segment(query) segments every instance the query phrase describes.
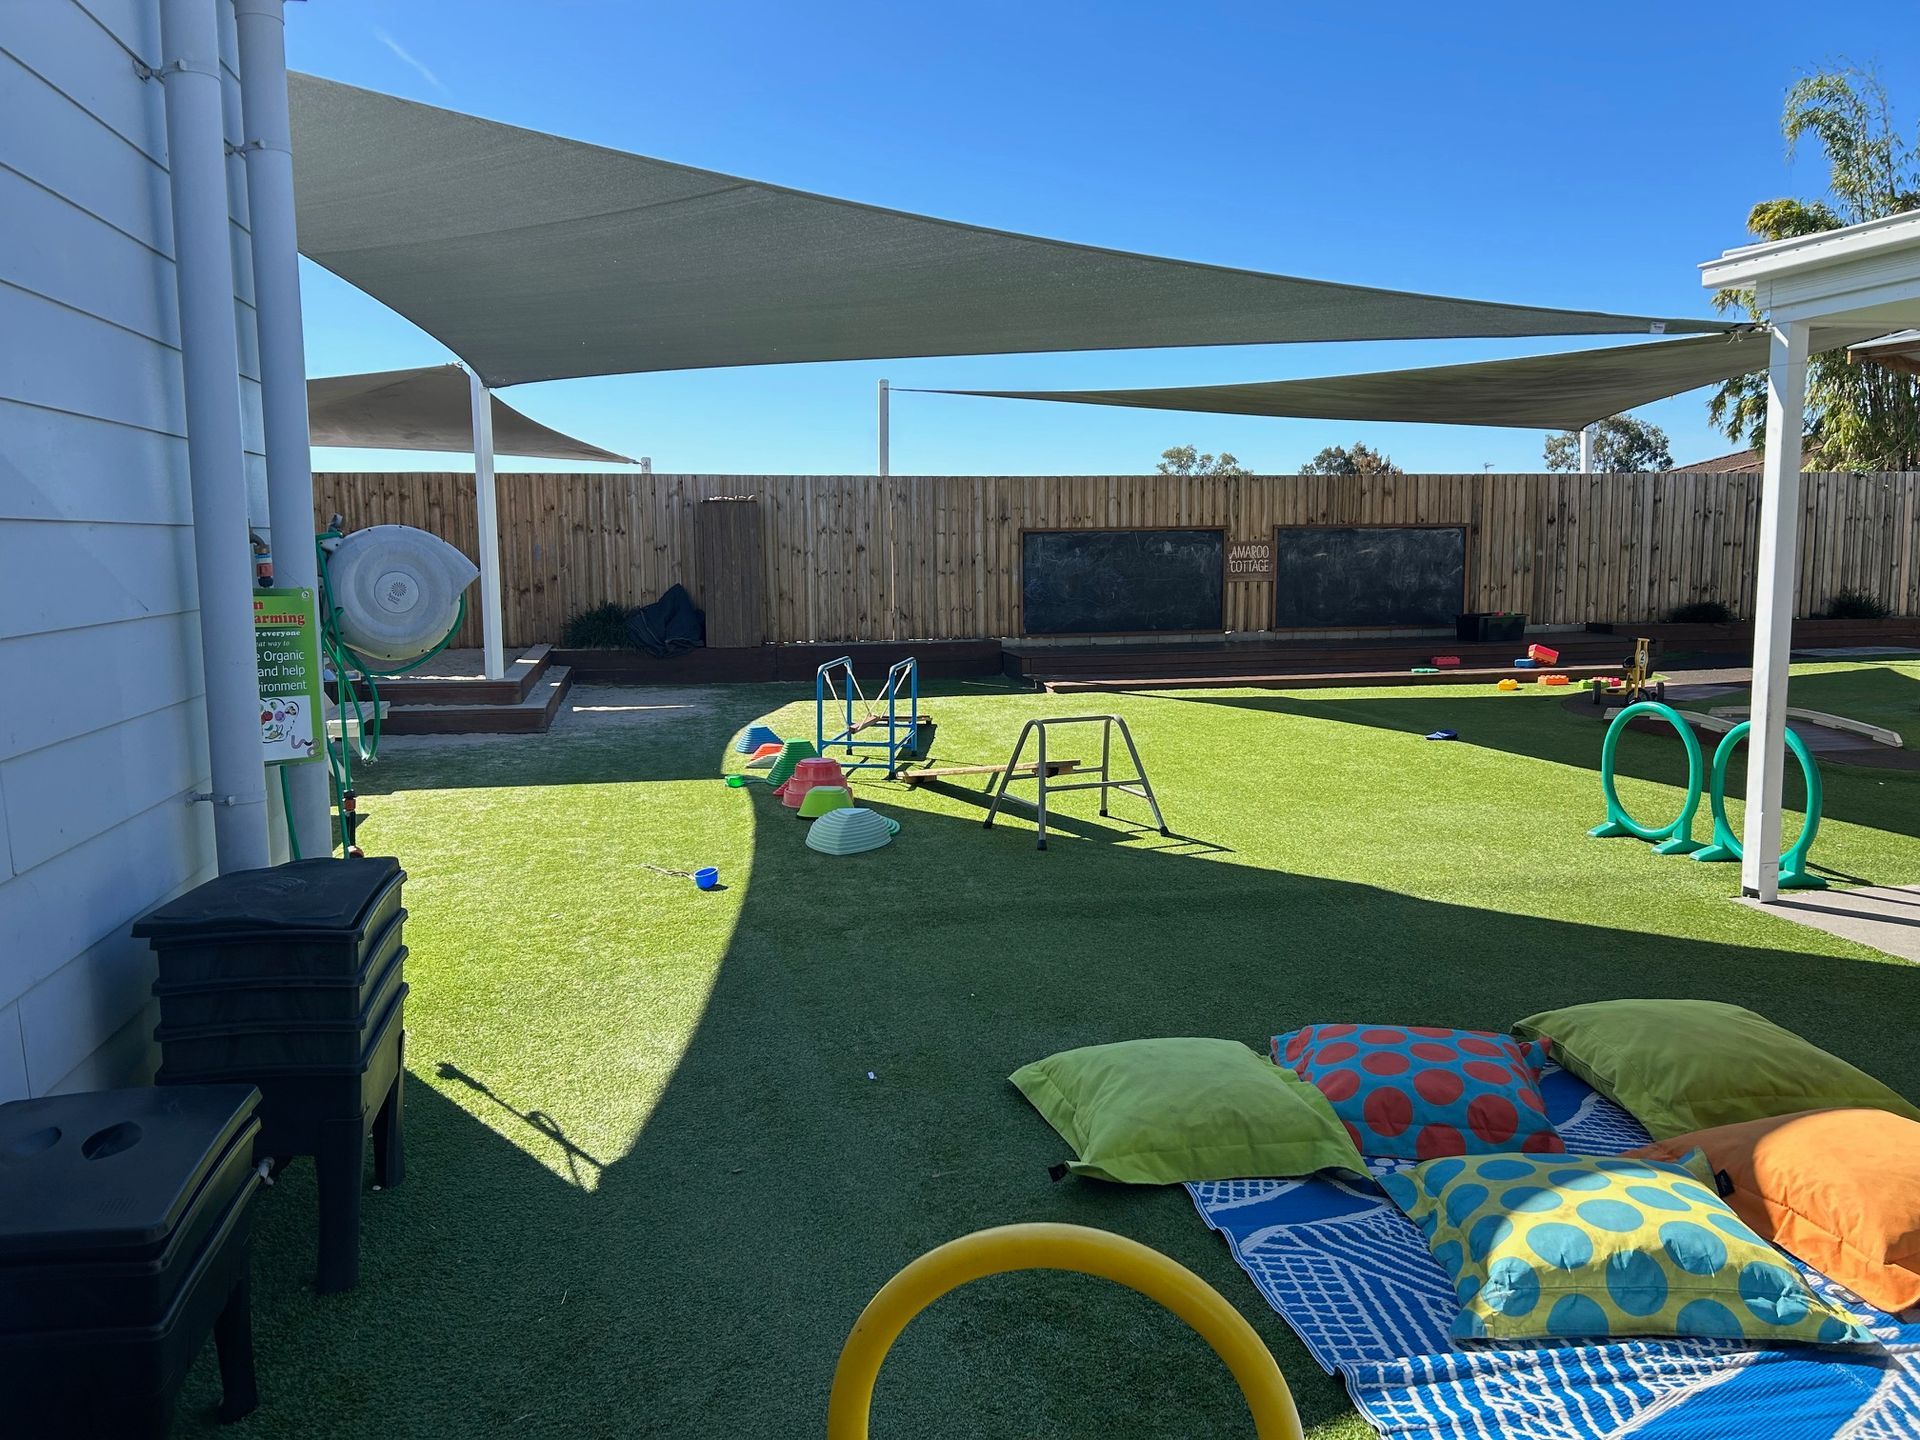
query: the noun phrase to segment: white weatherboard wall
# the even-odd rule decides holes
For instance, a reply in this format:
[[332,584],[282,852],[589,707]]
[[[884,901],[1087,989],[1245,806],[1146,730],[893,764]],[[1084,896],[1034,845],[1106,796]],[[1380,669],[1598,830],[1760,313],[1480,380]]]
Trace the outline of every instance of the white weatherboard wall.
[[[0,9],[0,1099],[144,1081],[153,1067],[150,952],[126,933],[139,914],[214,874],[211,815],[187,797],[209,787],[162,89],[135,69],[161,63],[157,0],[8,0]],[[229,166],[251,518],[266,521],[244,175],[238,157]],[[239,139],[238,85],[230,3],[220,8],[230,139]]]

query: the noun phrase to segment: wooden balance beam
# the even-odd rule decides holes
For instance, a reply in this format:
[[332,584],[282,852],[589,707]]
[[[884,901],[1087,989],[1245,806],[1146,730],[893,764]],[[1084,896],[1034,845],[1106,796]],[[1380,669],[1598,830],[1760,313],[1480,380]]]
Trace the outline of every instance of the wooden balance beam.
[[[901,772],[898,778],[910,786],[929,780],[960,776],[999,775],[1009,770],[1007,765],[969,765],[918,769]],[[1045,768],[1049,778],[1077,770],[1081,762],[1073,759],[1047,760]],[[1032,777],[1038,768],[1033,764],[1025,764],[1014,769],[1012,773],[1017,777]]]

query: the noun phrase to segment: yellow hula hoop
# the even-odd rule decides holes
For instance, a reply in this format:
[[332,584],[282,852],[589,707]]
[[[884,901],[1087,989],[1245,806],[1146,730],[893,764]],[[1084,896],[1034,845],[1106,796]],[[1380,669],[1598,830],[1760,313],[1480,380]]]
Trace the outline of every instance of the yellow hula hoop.
[[1058,1223],[1027,1223],[987,1229],[948,1242],[914,1260],[883,1286],[856,1321],[838,1359],[828,1409],[827,1440],[868,1440],[872,1396],[881,1363],[908,1323],[935,1300],[977,1278],[1023,1270],[1068,1270],[1098,1276],[1129,1287],[1162,1305],[1193,1328],[1225,1362],[1248,1403],[1259,1440],[1303,1440],[1303,1431],[1290,1391],[1273,1357],[1246,1319],[1200,1277],[1161,1253],[1129,1239],[1097,1229]]

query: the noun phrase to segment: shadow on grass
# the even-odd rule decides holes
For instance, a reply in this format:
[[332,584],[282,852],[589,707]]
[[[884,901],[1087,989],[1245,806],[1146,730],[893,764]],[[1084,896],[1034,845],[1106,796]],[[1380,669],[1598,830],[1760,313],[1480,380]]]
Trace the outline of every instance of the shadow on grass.
[[[1387,889],[1069,838],[1038,855],[1023,824],[985,832],[970,819],[906,810],[896,842],[871,854],[835,859],[806,849],[798,822],[757,789],[751,885],[704,1010],[680,1052],[618,1083],[665,1086],[627,1152],[603,1165],[565,1138],[607,1076],[564,1073],[551,1094],[502,1097],[470,1074],[458,1032],[414,1053],[407,1185],[366,1205],[361,1288],[341,1298],[312,1296],[312,1167],[299,1163],[262,1204],[255,1296],[265,1409],[232,1435],[797,1437],[820,1433],[836,1351],[863,1305],[905,1262],[955,1235],[1019,1220],[1067,1220],[1129,1234],[1193,1268],[1232,1301],[1274,1349],[1310,1427],[1349,1414],[1345,1397],[1266,1306],[1178,1189],[1048,1180],[1067,1148],[1004,1080],[1020,1064],[1067,1047],[1152,1035],[1232,1036],[1260,1049],[1273,1032],[1316,1020],[1381,1020],[1498,1029],[1539,1008],[1629,994],[1739,999],[1915,1094],[1920,1055],[1910,1043],[1920,967],[1851,962],[1429,902]],[[892,1353],[877,1390],[876,1434],[936,1437],[1242,1437],[1249,1420],[1229,1376],[1194,1335],[1142,1297],[1081,1276],[1005,1276],[971,1285],[916,1320]],[[569,978],[570,1026],[597,1027],[617,979],[586,966]],[[439,876],[410,906],[459,906],[458,876]],[[488,1003],[507,1013],[527,1002],[507,964]],[[196,1429],[215,1383],[204,1356],[189,1403]]]
[[[1597,717],[1570,714],[1562,705],[1531,694],[1513,695],[1490,691],[1467,695],[1425,692],[1345,698],[1333,690],[1311,696],[1244,693],[1224,696],[1155,691],[1155,698],[1367,726],[1421,736],[1449,728],[1459,734],[1456,742],[1598,772],[1605,727]],[[1920,838],[1920,773],[1821,762],[1825,817],[1832,820]],[[1686,767],[1673,733],[1647,734],[1631,728],[1621,738],[1614,766],[1619,777],[1677,786],[1685,785]],[[1784,807],[1792,811],[1805,809],[1804,785],[1796,766],[1788,766]],[[1728,766],[1728,794],[1744,795],[1745,747]],[[1825,677],[1796,677],[1792,703],[1824,708],[1803,697],[1802,684]],[[1717,737],[1701,732],[1704,758],[1710,762]],[[1595,823],[1602,818],[1597,779]],[[1703,803],[1702,825],[1711,825]]]

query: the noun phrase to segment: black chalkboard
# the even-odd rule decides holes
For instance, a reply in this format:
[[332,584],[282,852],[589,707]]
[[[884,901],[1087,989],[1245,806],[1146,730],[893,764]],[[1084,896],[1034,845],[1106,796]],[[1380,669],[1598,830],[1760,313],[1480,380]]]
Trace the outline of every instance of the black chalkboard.
[[1023,624],[1027,634],[1068,634],[1214,630],[1223,629],[1224,531],[1207,529],[1027,531],[1023,537]]
[[1465,601],[1465,529],[1460,527],[1282,527],[1275,529],[1275,629],[1452,626]]

